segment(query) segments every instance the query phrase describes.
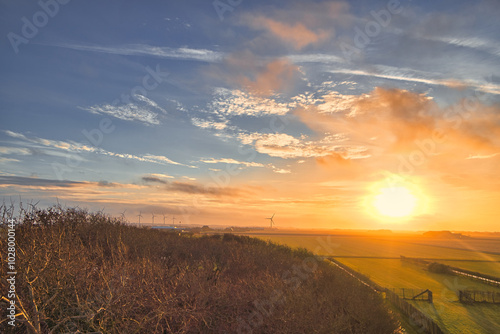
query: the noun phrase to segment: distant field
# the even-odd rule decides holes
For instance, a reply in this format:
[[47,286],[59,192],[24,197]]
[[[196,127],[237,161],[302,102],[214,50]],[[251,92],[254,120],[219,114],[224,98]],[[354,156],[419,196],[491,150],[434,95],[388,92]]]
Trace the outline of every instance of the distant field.
[[500,327],[500,305],[482,305],[478,304],[465,306],[459,302],[455,292],[459,289],[492,290],[500,292],[500,288],[496,288],[464,277],[443,275],[431,273],[416,265],[405,263],[399,260],[383,259],[375,259],[339,258],[338,261],[367,276],[376,283],[384,287],[395,288],[403,288],[428,289],[433,291],[434,303],[430,305],[426,302],[414,302],[415,306],[433,318],[442,328],[446,328],[451,333],[495,333]]
[[386,257],[393,258],[398,258],[402,255],[409,257],[415,257],[436,259],[461,260],[500,261],[500,255],[491,254],[478,251],[472,251],[464,249],[455,249],[432,245],[426,245],[417,243],[422,239],[402,238],[386,238],[351,236],[328,236],[288,235],[270,234],[268,235],[254,235],[259,238],[279,243],[283,243],[293,247],[302,247],[314,251],[318,249],[317,255],[344,256]]
[[500,277],[500,262],[486,262],[464,261],[440,261],[440,262],[451,266],[460,268],[472,271],[479,272],[497,277]]
[[404,288],[427,289],[433,291],[434,303],[430,304],[426,302],[413,302],[415,306],[423,311],[431,317],[444,329],[451,333],[497,333],[500,326],[500,305],[482,304],[466,305],[459,303],[456,294],[457,289],[468,289],[500,291],[500,288],[493,287],[468,278],[431,273],[420,266],[400,261],[399,256],[439,259],[439,262],[466,269],[498,276],[500,275],[500,262],[487,262],[491,261],[500,261],[500,255],[491,254],[492,250],[496,250],[496,240],[488,241],[483,246],[479,245],[480,240],[460,244],[453,241],[426,240],[424,245],[421,238],[399,238],[346,236],[276,235],[255,235],[259,238],[285,244],[294,247],[302,247],[315,252],[319,255],[326,255],[335,256],[338,261],[367,276],[381,286],[392,288]]
[[500,254],[500,239],[492,239],[494,238],[482,239],[435,239],[420,238],[411,241],[417,243],[443,247],[456,248],[474,251],[486,252]]

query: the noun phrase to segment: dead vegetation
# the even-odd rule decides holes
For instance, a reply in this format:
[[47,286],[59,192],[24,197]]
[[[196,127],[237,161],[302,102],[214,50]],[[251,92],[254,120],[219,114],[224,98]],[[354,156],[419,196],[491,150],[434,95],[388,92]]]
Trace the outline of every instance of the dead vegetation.
[[[393,333],[397,326],[379,296],[341,271],[314,257],[306,250],[296,250],[252,238],[228,234],[202,237],[183,235],[128,226],[116,219],[78,209],[65,209],[54,207],[46,210],[33,210],[23,213],[20,226],[16,229],[17,271],[16,283],[18,312],[16,328],[9,327],[3,315],[0,331],[6,333],[274,333]],[[6,241],[4,229],[0,242],[2,260],[1,275],[6,278]],[[7,282],[1,279],[1,295],[6,296]],[[3,219],[8,218],[9,212],[3,207]],[[3,300],[0,305],[3,314],[7,305]]]

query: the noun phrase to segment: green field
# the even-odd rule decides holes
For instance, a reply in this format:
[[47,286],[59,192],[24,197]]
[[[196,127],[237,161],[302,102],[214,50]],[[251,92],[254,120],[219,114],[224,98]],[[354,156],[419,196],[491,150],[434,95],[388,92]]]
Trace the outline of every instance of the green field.
[[[367,276],[376,283],[384,287],[395,288],[405,288],[428,289],[433,291],[434,303],[431,305],[424,301],[413,302],[415,306],[430,316],[439,324],[442,329],[446,329],[451,333],[493,333],[500,328],[500,305],[482,305],[478,304],[465,306],[457,301],[456,291],[460,289],[487,290],[494,290],[500,292],[500,288],[493,287],[468,278],[431,273],[416,265],[406,263],[399,260],[383,259],[374,259],[342,258],[338,261]],[[465,327],[469,329],[464,331]]]
[[[443,330],[449,333],[498,333],[500,326],[500,305],[484,304],[464,305],[459,302],[456,293],[458,289],[491,290],[500,292],[500,288],[490,286],[468,278],[441,274],[430,273],[422,266],[400,261],[399,256],[415,257],[437,259],[441,262],[466,269],[498,276],[500,263],[487,261],[500,261],[500,255],[477,251],[478,247],[472,250],[449,248],[445,245],[436,244],[432,245],[419,243],[412,239],[376,238],[353,236],[342,236],[278,235],[257,236],[263,239],[285,244],[294,247],[302,247],[322,255],[334,256],[338,261],[367,276],[376,283],[384,287],[393,288],[405,288],[428,289],[433,292],[434,301],[433,305],[424,301],[412,302],[415,306],[423,311],[437,322]],[[468,261],[448,261],[453,260],[470,260]]]

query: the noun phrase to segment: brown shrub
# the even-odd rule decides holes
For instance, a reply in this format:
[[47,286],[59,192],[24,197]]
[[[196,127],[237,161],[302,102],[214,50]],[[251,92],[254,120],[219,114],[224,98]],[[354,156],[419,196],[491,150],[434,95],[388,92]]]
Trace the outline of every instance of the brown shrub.
[[[367,333],[392,333],[397,326],[384,307],[380,297],[347,275],[303,250],[295,250],[256,239],[228,234],[202,237],[179,235],[162,231],[127,226],[115,219],[77,209],[62,209],[55,207],[25,216],[24,223],[16,230],[18,276],[16,283],[19,311],[17,326],[13,329],[4,322],[0,324],[1,332],[22,333],[65,333],[69,332],[136,333]],[[6,242],[1,237],[2,277],[6,274]],[[4,278],[1,285],[3,296],[8,289]],[[6,303],[1,301],[2,313],[6,308]]]

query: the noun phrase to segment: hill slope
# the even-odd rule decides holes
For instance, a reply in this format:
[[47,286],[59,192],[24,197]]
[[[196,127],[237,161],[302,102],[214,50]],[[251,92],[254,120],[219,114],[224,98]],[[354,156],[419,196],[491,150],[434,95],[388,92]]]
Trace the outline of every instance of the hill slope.
[[[313,256],[305,250],[296,250],[252,238],[235,236],[230,234],[204,237],[186,236],[155,230],[135,228],[98,214],[90,214],[81,210],[53,208],[34,212],[23,217],[25,223],[16,229],[17,269],[16,286],[19,310],[16,328],[9,327],[4,320],[0,325],[0,331],[16,333],[75,332],[134,333],[392,333],[397,327],[380,297],[339,270]],[[4,229],[1,240],[2,263],[5,264],[7,246]],[[1,292],[5,297],[8,283],[2,279]],[[6,265],[1,265],[2,278],[6,276]],[[7,305],[3,300],[0,304],[3,313]]]

